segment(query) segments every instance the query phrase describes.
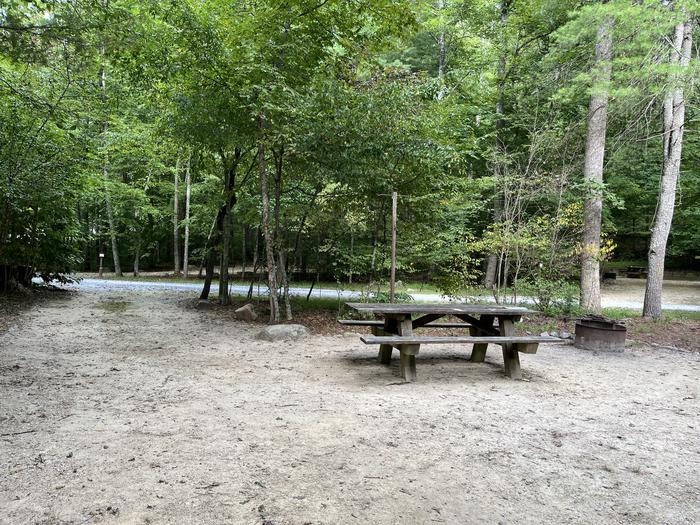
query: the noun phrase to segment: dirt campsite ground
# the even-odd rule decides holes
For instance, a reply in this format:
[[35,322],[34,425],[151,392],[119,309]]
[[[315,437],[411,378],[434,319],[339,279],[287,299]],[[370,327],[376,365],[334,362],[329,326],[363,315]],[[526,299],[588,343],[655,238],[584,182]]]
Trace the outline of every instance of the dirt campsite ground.
[[375,363],[376,349],[360,344],[357,334],[323,335],[292,343],[264,343],[253,338],[260,325],[247,325],[213,311],[194,309],[191,293],[87,290],[48,298],[13,317],[10,328],[0,338],[0,523],[197,523],[290,524],[501,523],[692,524],[700,522],[700,353],[634,345],[622,354],[594,354],[567,346],[550,346],[522,358],[525,382],[505,379],[498,350],[490,348],[486,364],[472,364],[461,347],[428,347],[418,356],[418,383],[401,384],[396,359],[389,368]]

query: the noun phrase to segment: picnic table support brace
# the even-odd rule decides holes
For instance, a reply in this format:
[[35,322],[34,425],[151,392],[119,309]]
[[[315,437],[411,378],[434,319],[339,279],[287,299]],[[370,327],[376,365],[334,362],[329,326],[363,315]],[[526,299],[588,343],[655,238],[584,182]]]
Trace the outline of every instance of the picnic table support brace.
[[[470,359],[471,362],[480,363],[484,362],[488,346],[488,343],[474,343]],[[492,335],[477,326],[473,325],[470,329],[470,336]],[[494,316],[483,315],[479,320],[481,324],[486,324],[492,327]]]
[[[502,345],[503,351],[503,357],[506,376],[511,378],[521,380],[522,376],[519,357],[519,353],[513,343],[505,343]],[[515,333],[513,318],[499,318],[499,328],[501,336],[508,337],[512,337]]]
[[[390,365],[392,354],[393,349],[392,345],[382,344],[380,347],[378,355],[378,359],[381,364]],[[383,329],[373,327],[373,331],[382,332],[382,335],[390,335],[397,332],[396,327],[396,319],[387,316],[384,321],[384,325]]]
[[[413,344],[403,344],[399,346],[400,356],[400,374],[406,382],[411,382],[416,381],[417,376],[416,371],[416,355],[419,350],[419,345]],[[400,336],[411,336],[413,325],[410,314],[406,318],[398,322],[398,331]]]

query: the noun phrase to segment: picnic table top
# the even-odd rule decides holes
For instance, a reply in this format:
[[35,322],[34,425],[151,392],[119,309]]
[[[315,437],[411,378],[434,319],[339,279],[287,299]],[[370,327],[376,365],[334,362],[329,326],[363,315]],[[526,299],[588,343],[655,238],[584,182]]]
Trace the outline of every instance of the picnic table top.
[[429,314],[450,315],[469,314],[503,316],[513,315],[513,316],[538,313],[523,307],[509,307],[493,305],[435,303],[403,303],[399,304],[395,303],[391,304],[383,303],[346,303],[346,306],[359,312],[363,312],[381,314]]

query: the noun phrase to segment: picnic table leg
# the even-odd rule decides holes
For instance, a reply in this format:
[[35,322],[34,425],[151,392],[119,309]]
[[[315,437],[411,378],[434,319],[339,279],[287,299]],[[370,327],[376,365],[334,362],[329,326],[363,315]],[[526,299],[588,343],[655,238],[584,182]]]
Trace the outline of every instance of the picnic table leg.
[[[488,343],[474,343],[472,351],[470,361],[480,363],[484,362],[488,346]],[[490,335],[482,333],[482,330],[475,326],[470,326],[470,336]],[[494,316],[482,315],[479,319],[486,324],[493,325]]]
[[[506,376],[515,379],[522,379],[521,367],[520,366],[519,354],[513,343],[507,343],[502,345],[503,349],[503,357]],[[512,318],[499,318],[499,330],[501,336],[510,337],[514,335],[514,323]]]
[[[403,379],[408,382],[412,382],[416,380],[417,376],[416,371],[416,355],[419,350],[419,345],[414,344],[410,345],[406,344],[399,347],[400,353],[400,373]],[[408,336],[412,335],[412,321],[410,315],[409,315],[398,323],[398,331],[400,336]]]
[[[390,365],[392,354],[393,349],[392,345],[382,344],[379,350],[378,359],[381,364]],[[397,329],[396,327],[397,323],[396,319],[387,316],[384,321],[384,327],[381,329],[382,333],[376,335],[391,335],[397,333]]]

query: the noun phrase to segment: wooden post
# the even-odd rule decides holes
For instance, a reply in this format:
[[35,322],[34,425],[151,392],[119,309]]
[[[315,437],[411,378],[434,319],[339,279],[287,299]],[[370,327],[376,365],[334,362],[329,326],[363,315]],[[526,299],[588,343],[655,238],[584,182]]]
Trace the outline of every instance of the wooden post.
[[397,228],[397,202],[398,194],[394,191],[392,194],[392,234],[391,257],[390,295],[390,302],[395,303],[395,285],[396,263],[396,250]]

